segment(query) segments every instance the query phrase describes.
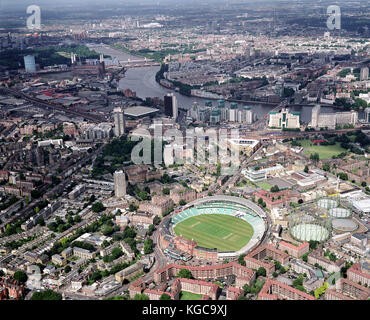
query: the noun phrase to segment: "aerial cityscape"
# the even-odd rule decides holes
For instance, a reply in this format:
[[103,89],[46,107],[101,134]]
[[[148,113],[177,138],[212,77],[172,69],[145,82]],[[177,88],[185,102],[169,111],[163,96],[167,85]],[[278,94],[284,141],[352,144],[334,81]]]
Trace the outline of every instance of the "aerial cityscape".
[[370,3],[366,0],[329,1],[303,0],[221,0],[61,1],[33,0],[0,1],[0,300],[209,300],[221,302],[228,300],[370,300],[370,245],[369,236],[370,194]]

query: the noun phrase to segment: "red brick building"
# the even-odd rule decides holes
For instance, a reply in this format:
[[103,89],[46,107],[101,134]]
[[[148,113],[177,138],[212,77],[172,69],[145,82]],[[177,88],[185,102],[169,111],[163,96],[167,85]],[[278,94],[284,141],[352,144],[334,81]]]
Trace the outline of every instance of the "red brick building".
[[226,293],[226,300],[236,300],[245,292],[242,289],[233,287],[231,287],[231,286],[227,288]]
[[65,122],[64,124],[63,122],[63,133],[71,137],[77,137],[79,136],[79,132],[74,123]]
[[285,190],[277,192],[271,192],[262,190],[258,190],[260,191],[254,193],[256,199],[257,201],[260,197],[266,204],[266,208],[270,209],[275,208],[281,208],[289,206],[291,202],[298,202],[298,200],[302,198],[301,197],[300,193],[290,190]]
[[160,216],[168,210],[174,205],[173,201],[170,197],[162,196],[153,196],[151,201],[144,202],[140,203],[139,208],[139,210],[144,211]]
[[8,181],[9,177],[9,172],[7,171],[0,171],[0,180],[4,180]]
[[124,170],[127,176],[129,182],[133,184],[140,183],[153,179],[161,179],[162,174],[160,170],[151,170],[150,171],[149,166],[141,165],[131,165],[133,166],[128,166],[124,168]]
[[339,284],[336,289],[330,289],[325,292],[325,300],[365,300],[369,299],[370,295],[370,288],[363,286],[348,279],[341,278]]
[[353,265],[347,270],[347,275],[348,279],[352,281],[357,283],[360,282],[362,286],[363,285],[367,284],[367,287],[370,287],[370,275],[368,270],[364,269],[360,263],[357,263]]
[[[174,264],[170,264],[161,269],[155,271],[154,276],[154,280],[157,284],[160,283],[164,283],[168,281],[172,278],[176,276],[181,269],[189,270],[194,278],[204,280],[208,279],[212,279],[223,278],[229,276],[235,276],[237,280],[235,284],[243,284],[243,286],[246,282],[249,286],[254,281],[256,277],[256,273],[254,271],[235,262],[229,262],[231,263],[208,266],[189,266]],[[242,278],[242,281],[238,280],[238,278]]]
[[23,285],[19,285],[17,280],[13,279],[7,279],[3,277],[3,278],[0,279],[0,300],[10,300],[8,299],[16,300],[20,300],[24,298],[24,287]]
[[129,89],[125,89],[127,90],[124,90],[124,94],[126,97],[135,98],[136,98],[136,92],[133,91]]
[[245,255],[244,260],[248,268],[257,269],[261,267],[265,268],[267,274],[272,274],[275,269],[275,265],[273,261],[262,261],[266,258],[270,257],[274,260],[278,261],[282,264],[288,263],[289,259],[289,255],[283,251],[277,249],[273,245],[267,244],[261,246],[254,250],[246,256]]
[[275,280],[268,279],[265,283],[258,295],[258,299],[263,300],[316,300],[316,298],[304,292],[280,282]]
[[135,214],[130,216],[130,220],[133,224],[144,225],[148,225],[155,224],[158,219],[158,216],[150,213],[144,212],[138,212]]
[[174,202],[174,203],[178,204],[181,200],[183,200],[188,203],[197,199],[197,194],[195,190],[191,189],[186,189],[180,188],[182,189],[174,189],[170,190],[170,196]]
[[366,300],[370,298],[370,288],[365,287],[348,279],[342,278],[341,277],[339,285],[336,289],[330,289],[325,292],[325,300]]
[[193,240],[189,240],[185,238],[180,235],[174,238],[174,241],[176,248],[189,254],[193,255],[195,247],[197,246],[197,242]]
[[300,257],[309,251],[309,243],[307,242],[305,242],[301,244],[298,246],[296,246],[290,243],[283,241],[282,240],[279,244],[279,249],[283,251],[287,251],[289,255],[294,256],[292,257],[298,258]]
[[177,287],[180,291],[184,291],[189,292],[196,294],[204,295],[208,296],[211,300],[217,300],[219,293],[219,286],[210,282],[200,280],[181,278],[177,278],[179,279],[176,279],[172,287]]

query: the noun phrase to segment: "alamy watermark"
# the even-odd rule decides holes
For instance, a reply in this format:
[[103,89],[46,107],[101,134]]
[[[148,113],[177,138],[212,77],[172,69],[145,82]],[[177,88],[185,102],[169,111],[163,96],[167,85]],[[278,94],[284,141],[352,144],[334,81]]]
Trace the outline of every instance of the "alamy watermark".
[[340,29],[341,29],[341,10],[339,6],[335,5],[329,5],[327,9],[327,13],[329,16],[327,20],[327,26],[329,30]]
[[40,289],[42,287],[41,283],[42,275],[41,270],[38,265],[32,265],[30,266],[29,266],[27,271],[28,275],[28,278],[26,284],[28,288]]
[[26,13],[29,15],[30,15],[27,19],[26,25],[29,30],[36,30],[41,29],[41,10],[39,6],[37,5],[31,5],[27,7]]

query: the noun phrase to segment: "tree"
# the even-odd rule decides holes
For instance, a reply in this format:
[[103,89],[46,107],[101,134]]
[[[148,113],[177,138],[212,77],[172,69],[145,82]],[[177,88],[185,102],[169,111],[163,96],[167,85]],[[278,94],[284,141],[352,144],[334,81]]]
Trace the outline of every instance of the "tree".
[[239,256],[238,259],[238,263],[244,266],[246,266],[246,264],[244,258],[246,255],[247,254],[243,254]]
[[159,300],[171,300],[171,298],[168,294],[164,293],[160,296]]
[[102,243],[102,248],[105,248],[109,246],[109,242],[106,240],[105,239]]
[[149,297],[145,294],[135,294],[134,298],[132,299],[135,300],[149,300]]
[[73,225],[74,223],[74,218],[71,216],[69,216],[67,220],[69,224]]
[[34,292],[30,300],[62,300],[62,295],[50,289],[49,289],[42,291],[38,292]]
[[131,238],[134,239],[136,235],[136,232],[134,228],[131,228],[127,226],[124,230],[123,233],[123,239]]
[[193,279],[193,277],[191,271],[186,269],[182,269],[178,272],[177,277],[182,278]]
[[299,277],[293,280],[293,287],[297,288],[298,286],[302,286],[303,282],[303,275],[301,274],[300,273]]
[[129,211],[132,212],[136,210],[137,210],[138,207],[134,204],[132,202],[129,206]]
[[314,161],[315,162],[319,162],[320,158],[318,153],[313,153],[315,154],[310,154],[310,159]]
[[328,288],[328,284],[329,283],[325,282],[324,283],[321,287],[317,288],[314,292],[314,296],[318,299]]
[[179,202],[180,205],[182,206],[186,204],[186,201],[183,199],[182,198]]
[[251,287],[247,284],[246,283],[243,287],[244,293],[247,294],[251,292]]
[[324,163],[323,166],[323,170],[326,171],[330,171],[330,164],[328,163]]
[[319,244],[319,242],[314,240],[310,240],[309,243],[309,247],[311,250],[315,250],[316,249],[318,244]]
[[309,171],[309,169],[307,165],[305,165],[304,170],[305,173],[308,173]]
[[33,199],[37,199],[41,197],[41,195],[40,191],[36,190],[32,190],[31,192],[31,196]]
[[104,226],[103,224],[102,231],[102,232],[104,236],[108,236],[112,234],[114,231],[113,227],[109,225],[105,224]]
[[270,191],[273,192],[279,192],[280,190],[278,186],[276,185],[275,185],[271,187]]
[[280,266],[279,271],[282,275],[283,274],[286,273],[286,269],[282,266]]
[[17,280],[19,284],[23,284],[27,282],[28,277],[26,273],[22,271],[16,271],[13,276],[14,279]]
[[275,279],[278,275],[278,274],[275,270],[272,274],[272,275]]
[[64,271],[66,274],[70,272],[72,269],[68,264],[64,269]]
[[168,188],[164,188],[162,191],[163,195],[169,195],[170,193],[170,189]]
[[153,252],[153,240],[149,238],[144,241],[144,254],[149,254]]
[[281,263],[280,262],[275,260],[274,262],[276,269],[280,269],[281,265]]
[[257,277],[260,276],[261,276],[265,277],[266,275],[266,269],[262,267],[260,267],[257,271]]
[[101,202],[97,202],[93,204],[92,207],[92,211],[96,213],[99,213],[105,210],[105,209],[104,205]]
[[95,273],[94,271],[90,277],[90,280],[94,281],[94,282],[101,279],[102,277],[101,272],[99,271],[95,271]]
[[347,173],[341,173],[343,172],[337,174],[337,176],[342,180],[348,180],[348,176]]
[[302,256],[302,260],[307,263],[308,261],[308,252],[306,253]]
[[43,218],[39,218],[37,221],[37,224],[41,226],[45,226],[45,222]]
[[155,229],[155,228],[153,224],[152,224],[150,225],[149,226],[148,231],[148,235],[151,236],[153,232]]

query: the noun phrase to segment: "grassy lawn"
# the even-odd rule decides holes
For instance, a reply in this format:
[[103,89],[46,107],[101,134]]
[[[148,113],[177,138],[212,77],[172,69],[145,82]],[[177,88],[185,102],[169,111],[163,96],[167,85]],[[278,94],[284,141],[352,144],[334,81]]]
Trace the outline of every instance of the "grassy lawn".
[[261,182],[257,182],[256,185],[260,188],[266,191],[270,191],[271,187],[272,187],[269,183],[262,181]]
[[194,239],[198,244],[200,246],[208,248],[216,248],[220,251],[237,251],[247,244],[253,235],[254,231],[252,226],[247,221],[228,215],[209,214],[205,215],[200,215],[189,218],[177,224],[174,229],[175,233],[189,239]]
[[304,154],[309,157],[311,153],[318,153],[321,160],[322,159],[326,159],[330,158],[334,155],[337,155],[341,153],[347,151],[341,147],[339,142],[334,145],[324,146],[317,145],[316,147],[310,140],[302,140],[300,141],[299,141],[304,149],[305,149]]
[[181,291],[180,296],[180,300],[201,300],[202,296],[201,294],[196,294],[184,291]]
[[333,284],[333,280],[334,278],[336,282],[340,277],[340,272],[337,272],[333,274],[328,278],[328,281],[327,279],[328,284],[332,285]]

